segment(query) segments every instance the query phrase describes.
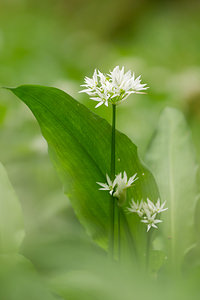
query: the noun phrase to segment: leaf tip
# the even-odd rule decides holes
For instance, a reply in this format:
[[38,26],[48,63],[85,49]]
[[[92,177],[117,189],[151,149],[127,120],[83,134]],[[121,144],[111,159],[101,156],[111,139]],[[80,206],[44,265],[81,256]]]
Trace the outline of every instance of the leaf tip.
[[2,86],[1,89],[6,89],[11,91],[17,89],[13,87],[8,87]]

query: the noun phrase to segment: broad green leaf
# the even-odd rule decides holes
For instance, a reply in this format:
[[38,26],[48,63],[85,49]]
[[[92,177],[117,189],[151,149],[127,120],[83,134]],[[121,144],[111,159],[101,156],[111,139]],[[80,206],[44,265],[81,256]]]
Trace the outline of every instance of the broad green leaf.
[[162,201],[166,201],[167,211],[163,213],[161,217],[163,221],[162,227],[160,226],[163,230],[165,241],[168,246],[168,255],[171,261],[180,264],[185,251],[190,247],[194,240],[194,216],[196,201],[196,193],[197,189],[196,184],[196,174],[197,168],[194,149],[189,129],[182,113],[175,109],[171,108],[166,108],[161,115],[157,128],[153,137],[146,155],[146,161],[156,178],[161,196]]
[[[10,90],[17,96],[28,106],[35,116],[41,128],[42,133],[48,143],[52,160],[64,184],[65,192],[71,201],[73,207],[80,221],[96,242],[104,248],[107,248],[107,244],[109,225],[109,205],[110,197],[107,192],[98,190],[99,186],[95,182],[105,182],[105,175],[110,171],[110,151],[111,127],[108,122],[98,116],[64,92],[55,88],[26,85]],[[157,200],[158,194],[157,187],[154,179],[152,175],[143,165],[138,157],[136,146],[124,135],[116,130],[116,173],[126,170],[129,177],[137,172],[139,178],[136,182],[134,187],[128,190],[128,199],[127,204],[131,197],[139,200],[148,196],[153,200]],[[145,243],[146,237],[146,227],[140,222],[139,217],[125,214],[123,222],[129,227],[129,233],[123,239],[133,243],[138,242],[140,246]],[[123,228],[121,233],[125,234]]]
[[17,252],[20,246],[25,234],[24,229],[23,219],[21,207],[16,195],[11,185],[6,172],[4,168],[0,162],[0,253],[4,253]]

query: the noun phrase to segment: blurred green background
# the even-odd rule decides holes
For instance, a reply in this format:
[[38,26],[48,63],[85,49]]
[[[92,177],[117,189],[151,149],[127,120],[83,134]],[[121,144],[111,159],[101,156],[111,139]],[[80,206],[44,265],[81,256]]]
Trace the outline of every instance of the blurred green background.
[[[0,86],[16,86],[22,84],[38,84],[58,87],[66,91],[94,111],[110,121],[110,111],[104,107],[94,109],[95,103],[85,95],[78,93],[85,76],[92,76],[94,69],[98,68],[103,72],[108,72],[117,65],[130,69],[137,75],[142,75],[142,81],[150,87],[147,95],[133,95],[118,108],[117,128],[128,135],[137,145],[142,159],[157,123],[160,112],[166,105],[177,107],[183,111],[191,128],[198,159],[200,160],[200,34],[200,2],[193,0],[188,1],[174,0],[139,0],[84,0],[0,0]],[[75,217],[68,200],[63,194],[62,187],[48,157],[46,143],[42,137],[38,126],[31,113],[25,106],[6,90],[0,90],[0,160],[5,166],[22,205],[25,220],[26,236],[21,252],[33,262],[38,269],[45,273],[68,267],[74,269],[78,268],[79,263],[85,259],[85,254],[96,248],[84,232]]]

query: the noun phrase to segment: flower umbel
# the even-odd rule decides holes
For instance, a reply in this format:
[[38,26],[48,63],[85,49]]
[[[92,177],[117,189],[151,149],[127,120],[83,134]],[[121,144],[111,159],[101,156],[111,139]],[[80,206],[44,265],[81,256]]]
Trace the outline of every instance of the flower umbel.
[[88,94],[92,100],[96,101],[99,103],[94,107],[98,107],[103,104],[107,106],[109,103],[114,104],[118,104],[127,99],[130,94],[141,94],[143,90],[147,90],[146,84],[141,84],[141,76],[135,78],[134,72],[132,75],[130,70],[125,73],[124,71],[124,67],[120,70],[119,66],[116,66],[111,72],[105,75],[99,71],[95,70],[92,78],[85,77],[85,85],[80,85],[86,88],[79,92],[84,92]]
[[117,175],[116,175],[114,180],[113,183],[107,174],[106,175],[107,183],[104,183],[96,182],[102,187],[98,189],[101,190],[108,190],[110,194],[117,198],[119,200],[119,204],[122,205],[126,199],[126,189],[132,186],[132,184],[139,178],[135,177],[138,175],[136,174],[135,174],[131,177],[128,179],[126,172],[124,170],[123,176],[121,172]]
[[139,201],[135,202],[134,200],[131,201],[130,206],[128,209],[129,212],[133,213],[137,213],[140,218],[142,218],[141,222],[147,224],[147,232],[149,231],[151,227],[156,228],[158,228],[156,224],[160,223],[163,221],[159,219],[156,219],[157,215],[158,214],[162,212],[167,210],[169,208],[164,208],[165,204],[165,201],[162,205],[159,198],[156,203],[155,205],[151,200],[150,201],[147,197],[147,202],[141,201],[140,203]]

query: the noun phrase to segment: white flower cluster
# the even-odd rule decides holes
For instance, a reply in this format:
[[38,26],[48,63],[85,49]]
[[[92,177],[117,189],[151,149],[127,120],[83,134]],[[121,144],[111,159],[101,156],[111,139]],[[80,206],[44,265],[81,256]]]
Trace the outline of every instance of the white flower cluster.
[[80,85],[86,88],[79,92],[84,92],[88,94],[92,100],[96,101],[99,103],[94,107],[98,107],[103,104],[107,106],[109,103],[116,104],[120,103],[125,100],[126,100],[129,95],[134,93],[143,94],[139,91],[147,90],[146,84],[141,84],[141,76],[135,78],[134,72],[132,75],[130,70],[125,73],[124,71],[124,67],[120,70],[119,66],[116,66],[111,72],[105,75],[99,71],[95,70],[92,78],[85,77],[85,85]]
[[142,222],[147,224],[147,232],[149,231],[151,227],[158,228],[156,224],[160,223],[163,221],[159,219],[156,219],[157,215],[158,214],[162,212],[167,210],[169,208],[164,208],[165,205],[165,201],[162,205],[159,198],[156,204],[155,204],[147,198],[147,202],[142,201],[140,202],[138,201],[136,202],[135,203],[133,199],[130,204],[130,208],[128,208],[128,211],[133,213],[137,213],[140,218],[142,218],[141,222]]
[[132,186],[132,184],[139,178],[135,177],[138,175],[136,174],[134,174],[131,178],[130,176],[129,180],[125,171],[124,172],[122,177],[122,173],[120,173],[114,177],[116,178],[114,179],[113,183],[107,174],[106,175],[107,183],[104,183],[96,182],[102,187],[98,189],[101,190],[108,190],[111,195],[113,195],[113,197],[115,197],[120,200],[120,204],[121,204],[125,201],[126,197],[126,189]]

